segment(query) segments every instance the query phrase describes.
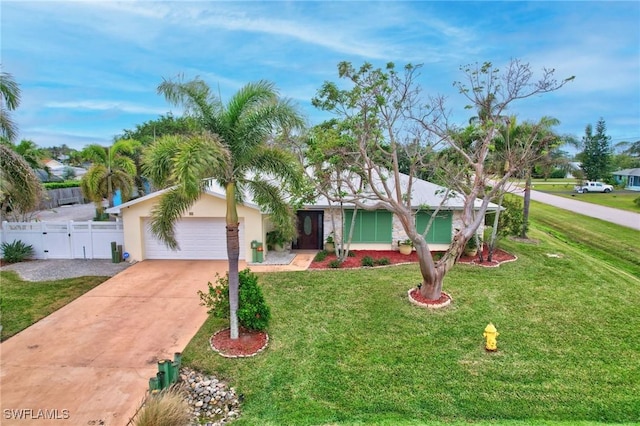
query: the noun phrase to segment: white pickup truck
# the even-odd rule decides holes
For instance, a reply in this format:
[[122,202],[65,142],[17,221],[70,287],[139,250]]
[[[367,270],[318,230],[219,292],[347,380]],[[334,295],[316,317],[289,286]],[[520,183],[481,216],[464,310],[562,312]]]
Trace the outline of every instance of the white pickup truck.
[[608,193],[613,191],[613,186],[601,182],[593,181],[589,181],[579,185],[575,186],[574,189],[576,192],[581,193],[595,192]]

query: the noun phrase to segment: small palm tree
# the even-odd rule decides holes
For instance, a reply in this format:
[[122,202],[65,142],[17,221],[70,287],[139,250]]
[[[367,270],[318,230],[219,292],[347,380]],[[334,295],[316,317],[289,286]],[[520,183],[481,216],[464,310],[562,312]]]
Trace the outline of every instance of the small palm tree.
[[146,153],[144,163],[146,174],[157,187],[172,188],[165,193],[152,213],[151,231],[171,248],[177,248],[173,225],[188,208],[196,202],[207,187],[207,179],[211,178],[226,191],[226,235],[229,266],[230,312],[231,339],[237,339],[239,335],[237,315],[238,301],[239,222],[236,204],[242,202],[245,193],[250,194],[255,202],[268,212],[276,226],[291,237],[295,235],[295,214],[284,198],[285,189],[298,188],[302,183],[303,170],[292,154],[267,143],[277,129],[293,129],[303,126],[303,120],[290,103],[279,99],[273,84],[265,81],[247,84],[236,93],[225,106],[212,92],[205,82],[197,78],[187,82],[165,80],[157,89],[169,102],[183,107],[198,120],[204,131],[189,136],[181,135],[165,136],[155,142]]
[[129,157],[135,150],[138,143],[132,140],[119,140],[110,147],[106,148],[96,144],[87,146],[83,152],[84,157],[94,163],[81,180],[81,189],[85,197],[95,203],[98,216],[102,216],[104,209],[102,202],[106,198],[110,207],[113,207],[113,198],[116,190],[120,190],[124,201],[129,199],[132,193],[136,168],[133,160]]

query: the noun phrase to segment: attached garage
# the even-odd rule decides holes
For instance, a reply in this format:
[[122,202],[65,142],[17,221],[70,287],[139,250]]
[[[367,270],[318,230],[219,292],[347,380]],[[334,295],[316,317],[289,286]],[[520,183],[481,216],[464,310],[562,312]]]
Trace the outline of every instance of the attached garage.
[[[223,190],[212,188],[204,193],[184,214],[174,225],[174,231],[180,250],[171,250],[151,232],[149,225],[151,216],[164,191],[159,191],[106,210],[112,214],[117,214],[123,222],[124,234],[124,249],[129,255],[131,260],[140,261],[147,259],[227,260],[226,231],[226,203]],[[243,260],[251,259],[251,241],[265,241],[265,228],[266,218],[257,205],[247,202],[237,206],[239,221],[239,257]]]
[[[225,222],[224,218],[184,218],[176,222],[174,230],[179,249],[174,251],[169,248],[161,241],[154,236],[150,229],[149,218],[144,218],[143,250],[145,259],[209,259],[220,260],[227,259],[226,234]],[[244,221],[241,219],[239,232],[240,246],[240,259],[245,259],[244,228]]]

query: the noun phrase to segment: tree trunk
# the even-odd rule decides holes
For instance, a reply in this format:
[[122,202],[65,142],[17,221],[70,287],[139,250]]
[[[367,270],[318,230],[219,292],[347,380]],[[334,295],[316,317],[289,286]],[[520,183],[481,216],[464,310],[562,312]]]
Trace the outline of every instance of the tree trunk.
[[524,193],[523,212],[523,220],[522,229],[520,237],[524,239],[527,239],[528,223],[529,211],[530,207],[531,177],[531,171],[528,169],[527,173]]
[[236,205],[235,186],[235,182],[231,182],[226,184],[226,199],[227,203],[226,222],[226,229],[227,247],[229,274],[229,292],[230,314],[230,339],[239,339],[239,329],[237,313],[238,309],[239,275],[239,270],[238,266],[239,260],[239,224]]
[[488,247],[488,262],[491,262],[494,251],[497,244],[497,236],[499,221],[503,199],[504,197],[504,193],[501,193],[499,197],[498,204],[498,208],[495,213],[493,226],[492,229],[490,241]]
[[424,297],[430,300],[438,300],[441,296],[444,277],[449,269],[454,265],[462,250],[454,241],[450,252],[445,253],[443,258],[439,261],[437,267],[434,263],[426,242],[417,240],[413,242],[418,255],[420,270],[422,277],[422,282],[420,288],[420,294]]

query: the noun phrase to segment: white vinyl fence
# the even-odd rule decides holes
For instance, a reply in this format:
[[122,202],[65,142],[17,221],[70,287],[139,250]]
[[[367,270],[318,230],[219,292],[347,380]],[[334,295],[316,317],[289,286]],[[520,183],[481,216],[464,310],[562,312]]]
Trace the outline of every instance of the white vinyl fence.
[[119,245],[123,245],[124,237],[122,222],[101,222],[87,221],[77,222],[73,221],[63,222],[5,222],[2,225],[1,242],[11,243],[16,239],[33,246],[36,259],[111,259],[111,242],[115,242]]

